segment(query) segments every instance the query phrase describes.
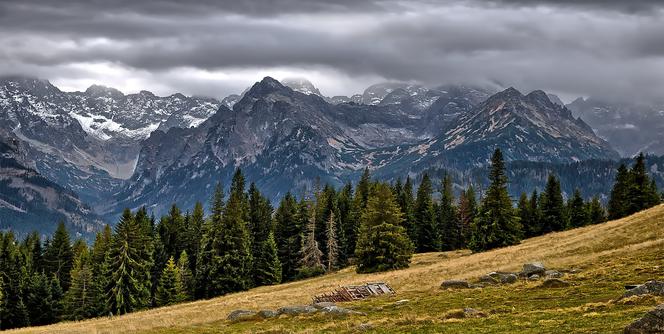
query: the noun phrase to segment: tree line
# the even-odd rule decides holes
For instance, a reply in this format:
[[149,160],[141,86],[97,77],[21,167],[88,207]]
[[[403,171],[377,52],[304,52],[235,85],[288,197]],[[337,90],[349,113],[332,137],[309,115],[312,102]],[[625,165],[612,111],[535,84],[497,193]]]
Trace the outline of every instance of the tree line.
[[[80,239],[73,242],[62,222],[51,238],[42,241],[36,232],[19,242],[11,232],[0,233],[0,325],[2,329],[120,314],[192,300],[210,298],[263,285],[271,285],[319,275],[352,265],[361,273],[407,268],[413,252],[444,251],[469,248],[476,252],[516,244],[524,238],[605,221],[608,216],[597,197],[587,201],[577,191],[565,201],[557,178],[551,174],[542,193],[522,194],[515,206],[507,191],[508,184],[502,152],[495,150],[489,174],[490,185],[479,199],[472,186],[462,190],[458,199],[448,174],[435,189],[428,174],[423,174],[415,192],[412,178],[390,184],[372,180],[367,168],[354,188],[350,183],[338,190],[329,185],[316,188],[311,195],[298,198],[288,192],[275,209],[253,182],[245,191],[245,179],[240,169],[234,174],[227,197],[217,184],[206,214],[202,203],[197,203],[191,212],[183,212],[175,203],[168,214],[157,220],[144,207],[132,212],[127,208],[113,229],[108,226],[98,233],[91,247]],[[621,165],[609,205],[608,217],[617,218],[659,203],[656,187],[649,178],[641,154],[631,169]]]

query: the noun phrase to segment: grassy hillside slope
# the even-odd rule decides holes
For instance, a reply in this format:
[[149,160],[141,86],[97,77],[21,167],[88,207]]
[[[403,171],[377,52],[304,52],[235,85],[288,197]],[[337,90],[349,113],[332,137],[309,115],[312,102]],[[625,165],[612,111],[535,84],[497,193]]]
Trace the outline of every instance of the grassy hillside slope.
[[[472,254],[465,252],[416,254],[410,269],[377,274],[359,275],[351,269],[309,280],[269,287],[263,287],[210,300],[195,302],[116,317],[17,330],[21,333],[234,333],[241,332],[264,333],[372,332],[465,333],[500,333],[509,332],[532,333],[604,333],[619,332],[629,323],[662,302],[664,298],[647,296],[618,301],[626,284],[642,283],[650,279],[664,279],[664,204],[654,208],[617,221],[529,239],[519,245],[484,253]],[[340,285],[356,284],[372,281],[386,281],[396,289],[397,295],[344,304],[368,315],[337,317],[322,314],[235,323],[224,321],[229,312],[235,309],[275,309],[282,306],[310,303],[312,295],[332,290]],[[524,262],[541,261],[550,269],[581,269],[581,273],[564,276],[573,286],[559,289],[546,289],[538,286],[542,283],[521,281],[512,285],[453,291],[439,289],[442,280],[457,278],[473,279],[492,271],[518,271]],[[485,319],[448,319],[447,314],[465,307],[471,307],[489,314]],[[399,299],[410,299],[404,305],[394,305]]]

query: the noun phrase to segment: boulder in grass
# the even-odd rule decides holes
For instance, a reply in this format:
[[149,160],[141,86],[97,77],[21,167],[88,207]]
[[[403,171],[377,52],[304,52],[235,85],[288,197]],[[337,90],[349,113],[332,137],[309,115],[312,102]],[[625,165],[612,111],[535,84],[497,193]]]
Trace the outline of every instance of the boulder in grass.
[[543,281],[541,287],[546,288],[560,288],[567,287],[571,285],[570,283],[561,279],[555,278],[548,278]]
[[227,320],[235,322],[255,319],[257,312],[248,310],[234,310],[227,316]]
[[530,281],[536,281],[540,279],[540,276],[538,274],[534,274],[528,277],[529,282]]
[[268,319],[277,317],[279,315],[276,311],[270,310],[260,310],[257,315],[261,318],[264,319]]
[[628,290],[623,296],[623,298],[639,295],[649,295],[664,296],[664,281],[658,281],[652,280]]
[[559,278],[563,277],[563,273],[560,272],[555,270],[546,270],[544,274],[546,278]]
[[479,278],[479,283],[486,284],[494,285],[500,283],[500,280],[491,276],[490,275],[484,275]]
[[326,307],[335,306],[337,305],[333,302],[318,302],[312,304],[313,307],[320,310],[321,309],[325,308]]
[[296,315],[307,314],[315,313],[319,310],[314,307],[309,305],[298,305],[294,306],[288,306],[280,308],[277,311],[278,314],[292,315]]
[[509,284],[517,282],[518,278],[518,277],[515,273],[505,272],[493,272],[488,274],[488,275],[502,284]]
[[365,313],[333,305],[334,306],[323,307],[325,308],[320,309],[320,312],[324,314],[333,315],[366,315]]
[[441,288],[446,289],[467,289],[471,288],[470,284],[467,281],[463,280],[446,280],[442,282],[441,287]]
[[658,333],[664,333],[664,304],[661,304],[653,310],[649,312],[643,317],[635,321],[629,325],[624,329],[624,334],[635,334]]
[[545,275],[546,269],[544,266],[541,262],[534,262],[530,263],[527,263],[523,265],[523,269],[520,273],[522,276],[529,277],[532,275],[537,274],[541,276]]

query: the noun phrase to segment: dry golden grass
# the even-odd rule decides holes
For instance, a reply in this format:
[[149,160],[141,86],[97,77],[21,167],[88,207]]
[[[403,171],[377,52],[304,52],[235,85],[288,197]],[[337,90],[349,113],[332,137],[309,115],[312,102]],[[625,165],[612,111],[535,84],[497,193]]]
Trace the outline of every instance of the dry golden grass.
[[[118,317],[93,319],[81,322],[69,322],[43,327],[20,329],[17,333],[131,333],[171,328],[185,332],[200,328],[207,332],[212,325],[215,331],[230,331],[229,324],[223,321],[229,312],[235,309],[275,309],[282,306],[309,303],[313,295],[332,290],[340,285],[355,284],[371,281],[387,281],[397,290],[399,298],[430,295],[432,291],[438,291],[441,280],[456,278],[474,278],[491,271],[503,270],[518,271],[523,263],[531,261],[541,261],[551,268],[583,268],[584,273],[592,268],[602,266],[606,260],[611,258],[630,259],[644,252],[664,251],[664,204],[651,209],[617,221],[529,239],[518,245],[483,253],[471,254],[467,251],[444,253],[419,254],[414,257],[411,268],[392,272],[360,275],[349,268],[336,273],[312,279],[275,286],[258,288],[213,299],[139,312]],[[603,308],[609,304],[600,302],[567,309],[566,312],[593,311],[582,316],[601,319]],[[425,317],[421,318],[402,319],[409,325],[421,323],[425,326],[435,320]],[[620,270],[621,261],[612,261],[601,270]],[[272,331],[289,333],[289,329],[276,326]],[[316,331],[333,328],[331,324],[323,324]],[[541,325],[554,320],[540,320]]]

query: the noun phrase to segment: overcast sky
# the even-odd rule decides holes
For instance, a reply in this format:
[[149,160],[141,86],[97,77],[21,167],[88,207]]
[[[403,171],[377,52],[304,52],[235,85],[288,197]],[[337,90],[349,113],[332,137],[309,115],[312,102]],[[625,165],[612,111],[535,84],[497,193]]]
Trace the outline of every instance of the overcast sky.
[[622,99],[658,99],[664,94],[664,7],[659,0],[594,1],[590,0],[498,0],[494,1],[460,0],[365,1],[361,0],[211,0],[199,1],[165,0],[3,0],[0,4],[0,74],[28,75],[48,79],[63,90],[83,90],[94,83],[115,87],[125,92],[135,92],[144,89],[163,95],[176,92],[217,97],[239,92],[267,74],[281,80],[286,77],[307,77],[327,95],[349,95],[361,91],[370,84],[383,81],[414,81],[433,86],[446,83],[499,84],[524,90],[543,89],[570,99],[576,96],[605,96]]

